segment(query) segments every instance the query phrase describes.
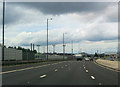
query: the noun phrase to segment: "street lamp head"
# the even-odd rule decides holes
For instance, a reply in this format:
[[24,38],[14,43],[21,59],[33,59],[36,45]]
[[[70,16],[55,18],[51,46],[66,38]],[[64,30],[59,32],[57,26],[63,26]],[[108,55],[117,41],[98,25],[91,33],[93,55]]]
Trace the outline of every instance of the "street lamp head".
[[53,18],[47,18],[47,20],[53,20]]
[[53,20],[51,17],[50,20]]

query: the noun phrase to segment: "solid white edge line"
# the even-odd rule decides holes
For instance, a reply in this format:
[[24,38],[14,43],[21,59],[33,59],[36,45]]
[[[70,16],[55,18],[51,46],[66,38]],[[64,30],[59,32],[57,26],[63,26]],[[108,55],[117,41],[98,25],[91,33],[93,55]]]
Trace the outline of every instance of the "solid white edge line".
[[59,69],[55,69],[55,72],[59,71],[57,70]]
[[[48,65],[43,65],[34,67],[30,67],[22,69],[12,70],[10,71],[0,72],[0,74],[5,74],[18,71],[23,71],[31,69],[39,68],[45,66],[52,65],[50,64],[46,64]],[[52,63],[55,64],[59,64],[57,63]],[[61,61],[61,63],[62,63],[62,62]]]

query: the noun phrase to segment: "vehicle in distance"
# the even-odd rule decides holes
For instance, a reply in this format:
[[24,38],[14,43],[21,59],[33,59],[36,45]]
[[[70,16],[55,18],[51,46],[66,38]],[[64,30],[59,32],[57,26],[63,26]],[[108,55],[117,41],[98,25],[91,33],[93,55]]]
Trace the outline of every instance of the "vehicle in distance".
[[89,60],[92,61],[93,61],[93,58],[91,56]]
[[85,59],[85,61],[89,61],[90,60],[87,56]]
[[76,54],[75,57],[77,61],[82,61],[83,57],[81,54]]

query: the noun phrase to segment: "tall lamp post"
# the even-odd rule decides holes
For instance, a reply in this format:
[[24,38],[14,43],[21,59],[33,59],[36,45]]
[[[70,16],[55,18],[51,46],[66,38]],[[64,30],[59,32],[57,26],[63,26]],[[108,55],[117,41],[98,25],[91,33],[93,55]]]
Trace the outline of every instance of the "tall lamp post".
[[52,20],[52,18],[48,19],[47,17],[47,61],[48,59],[48,21],[51,20]]
[[64,61],[65,53],[65,48],[66,44],[65,46],[64,42],[65,44],[64,39],[64,34],[66,33],[63,33],[63,58]]
[[45,46],[43,46],[43,53],[45,53]]
[[72,44],[71,49],[71,55],[73,55],[73,41],[72,39],[71,46]]
[[3,21],[2,19],[3,25],[3,35],[2,48],[2,61],[4,61],[4,25],[5,13],[5,1],[3,1]]
[[55,46],[57,45],[53,45],[53,53],[55,53]]

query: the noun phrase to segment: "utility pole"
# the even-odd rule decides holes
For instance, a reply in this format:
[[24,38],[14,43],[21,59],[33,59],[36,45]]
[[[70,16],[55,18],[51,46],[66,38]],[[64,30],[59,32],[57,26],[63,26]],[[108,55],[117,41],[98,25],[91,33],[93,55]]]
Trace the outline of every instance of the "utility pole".
[[48,59],[48,18],[47,20],[47,61]]
[[3,22],[2,20],[3,24],[3,36],[2,49],[2,61],[4,61],[4,26],[5,22],[4,24],[5,20],[4,22],[5,18],[5,1],[3,1]]
[[71,48],[71,55],[73,55],[73,39],[71,45],[72,45]]
[[45,53],[45,46],[43,46],[43,53]]
[[38,49],[38,53],[39,53],[39,49],[40,45],[37,45]]
[[31,52],[32,50],[32,43],[30,44],[31,46],[30,45],[31,48]]
[[33,52],[34,50],[34,43],[33,45]]
[[55,45],[53,45],[53,53],[55,53]]
[[63,34],[63,59],[64,61],[65,53],[65,47],[66,45],[64,43],[64,32]]

